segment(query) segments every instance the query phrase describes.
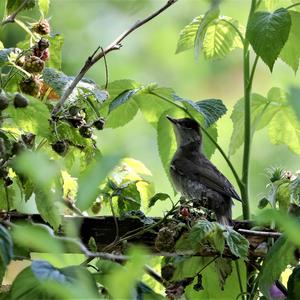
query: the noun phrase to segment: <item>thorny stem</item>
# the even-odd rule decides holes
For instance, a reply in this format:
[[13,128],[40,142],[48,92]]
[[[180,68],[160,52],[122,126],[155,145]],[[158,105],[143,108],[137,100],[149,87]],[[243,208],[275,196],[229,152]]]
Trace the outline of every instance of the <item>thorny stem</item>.
[[[206,129],[201,126],[202,131],[203,131],[212,143],[214,144],[225,160],[230,168],[235,178],[240,190],[242,191],[243,185],[242,181],[240,180],[239,176],[232,163],[220,145],[214,139],[208,132]],[[158,97],[163,100],[168,102],[183,111],[193,119],[195,118],[185,109],[185,108],[180,105],[175,103],[175,102],[168,98],[164,96],[154,92],[149,92],[152,94]]]
[[1,24],[1,26],[4,26],[6,24],[15,22],[15,19],[18,14],[19,13],[20,13],[25,6],[30,0],[24,0],[21,4],[17,9],[17,10],[7,17]]
[[118,37],[108,46],[104,50],[97,54],[96,52],[91,56],[87,59],[84,65],[78,74],[70,85],[65,91],[60,100],[54,108],[52,112],[52,116],[56,116],[59,112],[67,99],[73,91],[77,85],[84,76],[89,69],[97,62],[110,52],[121,48],[121,43],[126,37],[137,29],[150,21],[159,15],[171,6],[177,2],[177,0],[168,0],[166,4],[155,12],[144,19],[140,21],[137,21],[134,25],[124,32]]

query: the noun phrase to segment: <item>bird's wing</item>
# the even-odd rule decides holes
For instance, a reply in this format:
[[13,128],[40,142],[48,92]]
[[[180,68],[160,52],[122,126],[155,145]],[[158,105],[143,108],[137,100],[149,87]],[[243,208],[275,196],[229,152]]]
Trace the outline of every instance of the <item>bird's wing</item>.
[[186,158],[174,159],[172,162],[172,167],[176,169],[178,173],[180,173],[185,176],[190,177],[191,180],[197,181],[204,185],[208,188],[220,193],[224,195],[242,201],[232,185],[226,177],[207,159],[201,155],[201,156]]

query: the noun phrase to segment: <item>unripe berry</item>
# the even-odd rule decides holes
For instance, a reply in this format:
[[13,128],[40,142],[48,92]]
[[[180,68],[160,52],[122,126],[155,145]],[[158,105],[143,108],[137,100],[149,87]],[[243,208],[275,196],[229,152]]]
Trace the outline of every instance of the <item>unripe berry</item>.
[[40,58],[36,56],[28,56],[30,57],[26,57],[25,60],[23,67],[27,72],[34,74],[41,73],[43,70],[45,66],[45,62]]
[[50,32],[51,31],[49,22],[45,19],[41,19],[41,20],[33,25],[32,30],[37,33],[41,35],[48,35]]
[[28,99],[24,97],[24,96],[20,94],[16,94],[13,100],[13,105],[14,103],[15,108],[24,108],[28,106],[29,104],[29,103]]
[[9,100],[8,99],[5,95],[1,94],[0,95],[0,111],[1,111],[7,108],[9,104]]
[[20,85],[20,90],[24,93],[35,97],[39,97],[40,95],[41,90],[42,86],[42,81],[37,77],[30,77],[20,82],[19,87]]
[[190,212],[188,208],[184,207],[182,209],[181,207],[180,214],[185,218],[186,218],[190,216]]

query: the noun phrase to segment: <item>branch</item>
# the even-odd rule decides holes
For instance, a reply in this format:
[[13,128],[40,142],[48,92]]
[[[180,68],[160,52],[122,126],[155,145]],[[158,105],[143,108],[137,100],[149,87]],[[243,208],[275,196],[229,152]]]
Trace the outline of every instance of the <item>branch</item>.
[[7,17],[1,24],[1,26],[5,26],[3,25],[10,23],[14,23],[15,21],[16,16],[22,11],[25,6],[30,0],[24,0],[21,4],[17,9],[17,10]]
[[112,42],[112,43],[99,53],[97,54],[98,51],[95,51],[86,61],[84,65],[78,74],[70,85],[65,91],[60,100],[54,108],[52,112],[52,116],[56,116],[64,104],[67,99],[71,94],[77,85],[91,67],[97,62],[110,52],[121,48],[121,43],[126,37],[137,29],[150,21],[159,15],[175,3],[178,1],[176,0],[168,0],[166,4],[158,10],[146,18],[140,21],[137,21],[134,25],[124,32]]
[[259,231],[250,230],[246,229],[238,229],[238,233],[239,232],[245,235],[261,236],[266,237],[274,237],[272,238],[280,237],[282,234],[278,232]]

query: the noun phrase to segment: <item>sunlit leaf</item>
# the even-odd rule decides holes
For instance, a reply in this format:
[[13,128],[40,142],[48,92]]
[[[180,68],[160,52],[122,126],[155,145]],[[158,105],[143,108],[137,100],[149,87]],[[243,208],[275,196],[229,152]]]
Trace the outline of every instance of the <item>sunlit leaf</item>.
[[42,16],[47,16],[49,8],[50,2],[50,0],[38,0],[38,2],[39,8],[41,12],[44,15]]
[[227,231],[224,233],[226,240],[227,245],[229,246],[230,250],[235,256],[243,258],[246,258],[248,253],[249,243],[247,239],[243,236],[234,230],[228,227],[227,226]]
[[149,199],[149,203],[148,207],[150,208],[150,207],[154,206],[157,201],[163,201],[167,199],[170,199],[170,196],[168,194],[162,193],[158,193],[156,194],[152,197]]
[[292,107],[297,117],[299,123],[300,121],[300,89],[297,87],[292,87],[290,90],[290,92],[288,98],[289,103]]
[[273,70],[273,66],[288,38],[290,30],[291,24],[291,18],[289,12],[284,8],[280,8],[272,13],[259,11],[254,13],[250,19],[248,23],[246,34],[247,39],[249,40],[256,54],[260,56],[264,62],[268,65],[271,71]]
[[48,61],[46,62],[47,66],[47,67],[54,68],[59,70],[61,69],[62,55],[62,48],[64,41],[64,40],[63,36],[59,34],[54,34],[56,35],[51,35],[46,39],[48,39],[50,43],[49,54],[50,52],[50,57]]

